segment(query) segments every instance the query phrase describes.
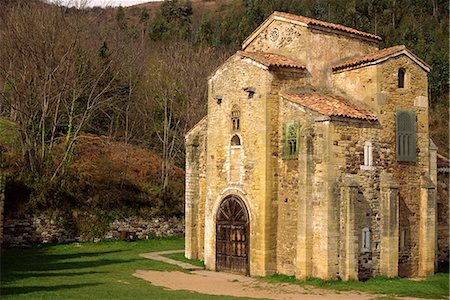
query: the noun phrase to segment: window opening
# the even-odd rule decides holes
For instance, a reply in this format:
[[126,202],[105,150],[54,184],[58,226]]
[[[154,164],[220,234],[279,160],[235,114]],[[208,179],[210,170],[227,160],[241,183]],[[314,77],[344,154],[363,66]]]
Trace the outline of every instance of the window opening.
[[400,243],[400,249],[404,249],[406,247],[407,231],[406,229],[402,229],[400,232],[399,245]]
[[401,161],[414,162],[416,161],[416,117],[415,112],[399,111],[396,115],[396,147],[397,161]]
[[248,99],[252,99],[254,96],[255,92],[255,88],[251,87],[248,87],[244,88],[244,91],[248,93]]
[[405,73],[406,73],[405,69],[401,68],[398,71],[398,88],[404,88],[405,84]]
[[364,145],[364,166],[372,166],[373,162],[372,149],[372,144],[370,141],[366,141]]
[[231,146],[239,146],[241,145],[241,141],[238,135],[234,135],[231,140]]
[[289,123],[285,124],[283,134],[284,144],[283,153],[284,158],[296,158],[298,153],[298,123],[294,122],[295,123]]
[[362,231],[362,241],[361,252],[370,252],[370,229],[366,227]]
[[240,130],[240,111],[238,106],[236,105],[234,105],[232,109],[231,116],[232,125],[232,129],[233,131],[237,131]]

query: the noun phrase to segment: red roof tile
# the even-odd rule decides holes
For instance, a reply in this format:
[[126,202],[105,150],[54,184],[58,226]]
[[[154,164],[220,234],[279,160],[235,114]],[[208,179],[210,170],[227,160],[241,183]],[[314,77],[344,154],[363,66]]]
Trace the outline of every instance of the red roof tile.
[[376,115],[354,103],[341,97],[334,95],[326,95],[315,92],[301,92],[290,90],[280,91],[280,96],[289,101],[299,104],[324,115],[331,116],[345,117],[366,120],[373,121],[377,120]]
[[275,11],[272,15],[282,17],[296,21],[298,21],[310,25],[322,27],[331,29],[345,32],[357,35],[376,40],[380,41],[383,39],[376,35],[361,31],[352,28],[337,24],[331,23],[326,22],[310,18],[296,15],[284,12]]
[[249,58],[257,62],[262,64],[267,67],[284,67],[302,69],[306,69],[305,65],[302,64],[296,61],[281,55],[277,54],[262,52],[250,52],[238,51],[238,55]]
[[394,54],[398,53],[402,51],[406,51],[426,67],[430,68],[430,66],[428,65],[415,55],[411,52],[403,45],[400,45],[388,48],[377,51],[371,53],[366,55],[350,59],[340,63],[332,68],[335,72],[344,69],[351,68],[359,65],[376,61],[387,57]]

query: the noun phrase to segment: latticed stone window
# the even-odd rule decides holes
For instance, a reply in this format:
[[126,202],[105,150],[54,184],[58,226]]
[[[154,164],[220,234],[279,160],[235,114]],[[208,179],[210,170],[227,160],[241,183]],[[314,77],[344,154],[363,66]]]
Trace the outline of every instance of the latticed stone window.
[[232,130],[235,131],[239,131],[240,129],[240,111],[238,106],[236,105],[235,104],[232,108],[231,116],[232,126]]
[[298,150],[298,131],[299,127],[297,122],[290,122],[292,123],[287,123],[284,125],[283,132],[283,158],[286,159],[292,159],[297,158]]
[[398,111],[396,114],[396,151],[397,161],[416,162],[416,116],[415,112],[407,111]]

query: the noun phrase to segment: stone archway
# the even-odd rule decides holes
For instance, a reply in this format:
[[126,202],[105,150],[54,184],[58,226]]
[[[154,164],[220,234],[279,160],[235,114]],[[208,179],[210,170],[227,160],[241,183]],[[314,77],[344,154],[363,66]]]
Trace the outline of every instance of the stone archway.
[[249,241],[250,237],[249,226],[249,215],[246,207],[244,203],[238,196],[230,195],[223,199],[217,211],[216,224],[216,270],[220,271],[244,274],[249,276]]

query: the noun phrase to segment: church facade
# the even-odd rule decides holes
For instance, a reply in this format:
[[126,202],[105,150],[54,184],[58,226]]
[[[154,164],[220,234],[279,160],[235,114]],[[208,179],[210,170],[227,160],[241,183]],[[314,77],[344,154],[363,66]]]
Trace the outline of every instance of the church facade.
[[294,275],[298,278],[316,277],[325,279],[360,280],[378,275],[393,276],[418,276],[434,274],[436,243],[436,148],[429,137],[428,110],[428,73],[431,67],[402,45],[379,50],[380,37],[343,26],[281,12],[274,12],[242,43],[242,48],[212,73],[208,80],[208,114],[186,134],[186,257],[204,260],[207,269],[264,276],[276,273]]

